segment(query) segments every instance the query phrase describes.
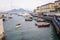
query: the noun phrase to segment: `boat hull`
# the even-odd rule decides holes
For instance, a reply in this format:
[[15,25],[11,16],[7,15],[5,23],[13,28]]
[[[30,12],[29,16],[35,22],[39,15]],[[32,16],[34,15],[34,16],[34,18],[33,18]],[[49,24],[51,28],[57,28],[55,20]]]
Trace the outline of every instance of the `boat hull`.
[[49,27],[51,25],[49,24],[35,24],[36,26],[41,27]]
[[32,19],[25,19],[25,21],[32,21]]

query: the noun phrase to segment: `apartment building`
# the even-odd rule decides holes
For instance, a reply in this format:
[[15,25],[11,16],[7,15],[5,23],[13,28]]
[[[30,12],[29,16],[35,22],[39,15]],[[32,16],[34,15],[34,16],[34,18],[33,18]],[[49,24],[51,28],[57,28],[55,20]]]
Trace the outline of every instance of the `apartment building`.
[[60,1],[55,1],[55,7],[56,11],[60,12]]
[[54,3],[50,3],[43,5],[37,7],[34,12],[38,14],[40,14],[50,12],[55,12],[60,11],[60,1],[55,1]]

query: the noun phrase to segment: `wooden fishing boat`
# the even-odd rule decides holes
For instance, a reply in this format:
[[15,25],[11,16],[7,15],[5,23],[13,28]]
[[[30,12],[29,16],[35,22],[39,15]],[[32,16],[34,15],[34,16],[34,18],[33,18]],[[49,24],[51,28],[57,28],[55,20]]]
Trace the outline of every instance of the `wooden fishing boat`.
[[36,26],[41,27],[49,27],[51,25],[49,23],[43,22],[38,22],[40,23],[35,23]]
[[45,20],[41,18],[39,18],[35,21],[40,22],[44,22]]
[[30,18],[25,18],[25,21],[32,21],[32,19]]

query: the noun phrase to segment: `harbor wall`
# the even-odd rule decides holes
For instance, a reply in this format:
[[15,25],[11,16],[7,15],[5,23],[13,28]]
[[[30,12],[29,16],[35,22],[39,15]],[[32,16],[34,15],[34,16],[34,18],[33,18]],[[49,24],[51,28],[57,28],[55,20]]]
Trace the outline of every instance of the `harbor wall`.
[[6,36],[5,35],[3,24],[3,20],[4,19],[0,18],[0,40],[4,40],[2,39]]

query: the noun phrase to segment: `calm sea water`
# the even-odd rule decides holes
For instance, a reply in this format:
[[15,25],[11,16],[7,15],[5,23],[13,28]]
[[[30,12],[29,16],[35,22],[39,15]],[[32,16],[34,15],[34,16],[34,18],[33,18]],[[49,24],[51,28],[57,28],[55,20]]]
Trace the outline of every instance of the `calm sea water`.
[[[6,19],[6,21],[4,21],[4,27],[6,34],[6,40],[60,40],[60,39],[56,34],[53,26],[51,24],[50,27],[47,27],[39,28],[36,26],[35,25],[35,21],[34,20],[30,22],[26,22],[24,19],[26,18],[19,16],[15,15],[12,19]],[[21,23],[22,26],[18,28],[16,28],[16,24],[18,23]]]

